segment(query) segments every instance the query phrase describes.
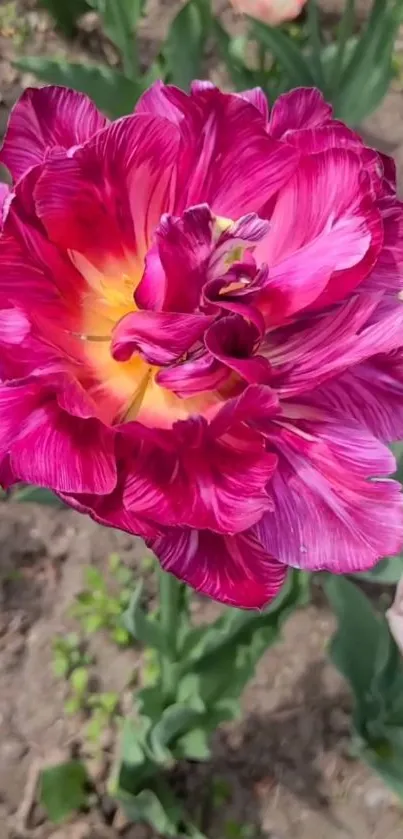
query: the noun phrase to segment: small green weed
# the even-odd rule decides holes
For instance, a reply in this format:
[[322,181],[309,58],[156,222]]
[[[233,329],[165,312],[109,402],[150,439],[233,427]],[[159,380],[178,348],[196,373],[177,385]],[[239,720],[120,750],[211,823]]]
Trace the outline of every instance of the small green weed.
[[100,630],[106,630],[114,642],[120,647],[127,647],[130,642],[130,635],[121,622],[122,615],[127,608],[129,604],[134,585],[134,576],[131,570],[124,565],[117,554],[112,554],[109,559],[109,570],[112,583],[117,591],[112,591],[101,571],[93,566],[87,567],[84,572],[86,587],[76,597],[71,612],[72,617],[77,619],[85,633],[90,635]]
[[92,658],[85,650],[82,640],[77,633],[69,633],[65,636],[57,636],[53,642],[53,671],[57,677],[69,679],[75,670],[80,669],[84,669],[92,663]]
[[90,718],[86,727],[86,737],[89,742],[94,745],[99,743],[103,731],[114,722],[117,722],[119,706],[119,697],[117,693],[111,692],[93,693],[88,698],[88,705],[91,710],[90,714]]
[[242,824],[234,820],[227,820],[224,825],[224,833],[225,839],[258,839],[259,835],[259,832],[257,827],[250,823]]
[[30,29],[26,18],[20,14],[16,0],[11,0],[0,7],[0,36],[11,40],[14,46],[21,46],[28,36]]

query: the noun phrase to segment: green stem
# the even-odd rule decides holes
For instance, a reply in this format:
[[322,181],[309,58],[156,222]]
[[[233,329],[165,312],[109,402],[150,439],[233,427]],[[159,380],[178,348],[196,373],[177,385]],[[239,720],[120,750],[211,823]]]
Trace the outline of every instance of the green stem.
[[159,618],[161,627],[165,635],[166,643],[166,653],[162,653],[160,657],[161,678],[163,694],[168,699],[172,698],[175,694],[176,682],[176,669],[175,664],[177,657],[177,645],[178,641],[177,636],[178,622],[180,614],[180,605],[182,584],[172,575],[159,568],[159,590],[160,602],[159,606],[160,616]]

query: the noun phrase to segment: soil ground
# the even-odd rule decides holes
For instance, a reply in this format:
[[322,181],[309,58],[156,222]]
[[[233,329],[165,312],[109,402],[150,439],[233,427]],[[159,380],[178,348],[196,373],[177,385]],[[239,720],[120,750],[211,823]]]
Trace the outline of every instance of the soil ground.
[[[326,658],[325,648],[334,628],[332,616],[321,599],[293,616],[286,626],[282,642],[267,651],[243,697],[242,721],[224,727],[215,735],[212,761],[201,767],[185,766],[181,780],[184,796],[190,801],[202,795],[207,779],[213,775],[227,782],[228,800],[206,816],[208,839],[225,839],[228,821],[257,826],[255,836],[270,839],[403,839],[403,810],[397,801],[367,768],[348,757],[350,696],[347,689]],[[92,810],[57,830],[48,823],[38,804],[30,808],[37,767],[65,756],[83,742],[82,721],[64,715],[65,684],[52,675],[52,644],[56,635],[73,627],[67,613],[76,593],[83,587],[83,570],[89,563],[105,569],[109,554],[117,551],[136,574],[143,573],[140,564],[144,551],[141,544],[122,533],[105,530],[71,511],[3,502],[0,507],[0,839],[156,839],[146,827],[126,825],[117,813],[111,822],[110,802],[104,788],[104,776],[117,748],[112,730],[105,735],[102,754],[91,766],[99,797]],[[13,69],[12,62],[17,54],[65,54],[76,59],[91,55],[115,64],[114,50],[100,35],[96,20],[91,15],[73,43],[65,43],[33,0],[0,1],[0,138],[4,130],[8,113],[20,90],[36,80]],[[381,106],[362,129],[370,143],[392,154],[398,163],[403,191],[403,95],[396,83]],[[98,679],[104,690],[118,691],[125,702],[128,675],[139,666],[139,651],[118,652],[104,634],[93,641]],[[154,53],[177,4],[151,0],[141,39],[142,58],[145,65]],[[194,604],[200,620],[209,620],[216,607],[199,597]],[[214,58],[208,63],[214,77],[223,73]],[[340,2],[327,0],[328,10],[337,12]],[[230,25],[239,26],[228,11],[224,11]],[[153,580],[147,579],[147,589],[152,597]],[[225,9],[224,0],[219,0],[216,7]]]

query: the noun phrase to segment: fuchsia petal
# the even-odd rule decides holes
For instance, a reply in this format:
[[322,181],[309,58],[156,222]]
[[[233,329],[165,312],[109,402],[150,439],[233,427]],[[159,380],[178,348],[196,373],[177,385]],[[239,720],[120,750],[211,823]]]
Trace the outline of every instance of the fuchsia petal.
[[202,314],[179,314],[167,312],[138,311],[126,315],[117,325],[114,330],[112,344],[112,353],[114,358],[119,361],[127,361],[134,353],[139,352],[150,364],[161,365],[166,365],[176,360],[185,353],[200,339],[211,322],[211,318]]
[[0,343],[3,343],[13,345],[22,343],[28,335],[30,331],[30,324],[26,315],[17,308],[9,309],[0,310]]
[[383,246],[379,257],[370,274],[364,281],[366,290],[382,290],[386,292],[398,291],[402,290],[403,260],[403,203],[385,198],[377,206],[381,210],[383,227]]
[[106,126],[108,121],[97,109],[90,99],[81,93],[61,87],[46,87],[39,89],[27,88],[12,110],[3,147],[0,153],[0,160],[9,170],[16,181],[31,168],[40,163],[54,150],[69,149],[87,141],[97,132]]
[[358,425],[336,422],[307,423],[301,428],[286,425],[271,436],[271,441],[276,447],[280,456],[279,467],[272,479],[271,486],[275,507],[273,513],[268,512],[257,528],[259,537],[269,553],[288,565],[314,570],[322,568],[337,573],[349,573],[371,567],[382,555],[395,553],[401,545],[403,534],[403,506],[400,484],[385,478],[395,470],[395,461],[389,450]]
[[227,403],[212,421],[210,426],[200,417],[176,423],[170,435],[154,437],[149,441],[143,440],[135,457],[135,470],[128,473],[124,495],[124,503],[127,509],[135,515],[149,518],[152,514],[162,526],[185,525],[226,533],[240,532],[255,523],[271,505],[267,487],[276,465],[276,456],[266,450],[265,441],[261,434],[247,427],[264,410],[276,410],[274,397],[270,392],[262,394],[259,388],[250,387],[242,396]]
[[175,104],[171,102],[167,93],[169,89],[161,80],[157,80],[152,86],[143,93],[136,104],[135,109],[135,114],[145,114],[164,118],[178,125],[183,119],[183,115],[181,110]]
[[112,491],[116,483],[117,477],[114,453],[114,435],[110,430],[105,428],[96,420],[81,420],[76,417],[71,417],[58,409],[51,403],[47,403],[31,412],[11,449],[11,462],[14,470],[22,480],[51,488],[57,492],[106,494]]
[[279,403],[275,392],[268,386],[250,385],[238,396],[227,401],[212,421],[211,427],[216,435],[221,435],[234,425],[246,423],[265,431],[268,423],[271,429],[271,421],[279,411]]
[[40,400],[40,394],[39,389],[36,383],[31,381],[26,380],[18,383],[0,385],[0,459],[6,455],[17,436],[21,428],[29,416],[31,411],[35,410]]
[[403,305],[397,301],[392,306],[390,311],[377,313],[379,301],[379,294],[362,294],[312,321],[308,321],[294,332],[292,326],[288,331],[288,340],[274,346],[267,343],[263,351],[273,366],[273,380],[282,396],[290,397],[317,387],[330,378],[379,353],[389,353],[401,346],[403,323]]
[[278,97],[272,109],[270,118],[269,131],[272,137],[281,138],[291,132],[323,125],[331,119],[332,109],[325,101],[321,92],[313,88],[298,88]]
[[180,363],[161,370],[156,374],[156,383],[174,392],[179,396],[185,398],[217,389],[229,379],[230,370],[202,348],[193,354],[189,360],[185,360]]
[[267,122],[269,113],[268,101],[266,95],[260,87],[256,87],[245,91],[242,91],[239,95],[244,99],[254,106],[262,115]]
[[162,213],[170,208],[170,183],[179,140],[177,129],[166,121],[146,116],[135,116],[121,119],[96,135],[91,141],[76,151],[73,157],[57,158],[47,162],[35,191],[37,211],[51,239],[61,247],[76,250],[102,266],[113,259],[123,260],[135,252],[144,255]]
[[9,187],[7,184],[0,182],[0,231],[1,231],[5,220],[6,214],[8,211],[9,205],[11,198],[11,192]]
[[212,248],[213,217],[207,204],[186,210],[181,218],[169,215],[164,216],[155,233],[155,245],[148,259],[145,272],[136,293],[136,303],[146,308],[163,308],[167,311],[175,311],[190,312],[199,306],[202,287],[206,279],[208,262]]
[[160,560],[162,567],[188,583],[199,592],[228,605],[246,609],[262,608],[276,596],[285,580],[286,574],[286,567],[268,555],[253,532],[249,531],[233,536],[223,536],[206,531],[173,529],[149,543]]
[[264,440],[247,429],[239,427],[229,431],[226,437],[214,439],[203,422],[189,420],[174,430],[178,439],[176,451],[169,452],[155,445],[143,447],[136,458],[136,468],[128,475],[123,497],[124,505],[128,511],[139,517],[152,518],[161,526],[182,525],[225,533],[241,532],[255,523],[272,504],[266,488],[276,466],[276,457],[270,453],[266,453]]
[[71,328],[71,315],[77,316],[77,306],[84,283],[83,279],[73,266],[67,255],[56,248],[46,237],[46,232],[36,215],[33,199],[33,193],[37,183],[39,166],[28,174],[15,188],[15,192],[5,221],[3,234],[0,239],[0,300],[11,301],[27,314],[30,319],[38,311],[43,319],[47,315],[60,326],[62,319],[66,328]]
[[[210,85],[197,85],[190,96],[171,86],[166,86],[162,92],[160,85],[148,100],[151,108],[157,108],[159,114],[167,115],[166,108],[161,101],[161,93],[170,105],[170,118],[179,126],[184,144],[178,172],[177,212],[181,212],[188,206],[207,202],[218,215],[236,218],[248,212],[256,212],[286,183],[298,164],[300,154],[296,149],[276,141],[267,135],[265,117],[255,105],[237,95],[227,95]],[[142,100],[140,107],[142,113],[148,104]]]
[[238,316],[234,315],[220,320],[213,324],[208,330],[205,337],[205,345],[214,358],[238,374],[249,383],[263,384],[271,382],[271,367],[268,361],[254,352],[256,346],[259,342],[259,337],[254,326]]
[[320,388],[309,395],[309,404],[325,411],[330,411],[344,420],[355,420],[368,429],[371,433],[385,441],[391,442],[403,439],[403,359],[401,350],[389,355],[377,355],[373,360],[356,365],[342,375],[323,384]]
[[[277,295],[284,289],[286,312],[288,308],[287,299],[292,294],[291,311],[295,311],[300,293],[302,308],[310,299],[318,307],[340,300],[360,283],[373,267],[382,247],[383,231],[381,216],[374,206],[361,200],[361,168],[359,158],[351,152],[341,149],[332,149],[304,159],[297,172],[280,194],[271,219],[270,231],[266,239],[257,246],[256,255],[273,267],[270,273]],[[297,259],[303,276],[307,276],[307,295],[301,277],[293,300],[293,283],[287,279],[288,272],[297,273]],[[313,191],[318,198],[312,202]],[[323,276],[319,268],[323,264]]]

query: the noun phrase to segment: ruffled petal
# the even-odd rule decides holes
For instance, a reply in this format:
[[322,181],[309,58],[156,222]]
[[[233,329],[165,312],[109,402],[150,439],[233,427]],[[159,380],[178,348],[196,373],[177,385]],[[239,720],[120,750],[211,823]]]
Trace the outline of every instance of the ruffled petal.
[[205,337],[205,346],[214,358],[221,363],[250,383],[263,384],[269,384],[271,377],[271,366],[268,360],[254,351],[258,346],[260,337],[256,330],[255,326],[236,315],[217,320],[207,331]]
[[1,233],[11,200],[12,194],[10,189],[8,185],[4,183],[0,182],[0,231]]
[[48,240],[46,232],[37,217],[33,200],[33,195],[40,171],[40,166],[24,177],[20,183],[16,185],[11,203],[5,220],[3,233],[0,239],[0,301],[7,306],[11,302],[27,315],[30,322],[38,314],[42,320],[49,319],[49,323],[63,326],[66,332],[73,329],[73,322],[77,322],[80,299],[84,284],[84,280],[72,264],[67,254],[63,253]]
[[325,124],[332,118],[332,107],[326,103],[321,92],[314,88],[296,88],[290,92],[280,95],[273,106],[271,113],[269,125],[269,131],[272,137],[279,138],[287,137],[287,134],[301,129],[314,128]]
[[403,305],[399,300],[392,301],[388,307],[381,307],[379,294],[362,294],[352,298],[340,306],[312,320],[308,318],[296,328],[292,326],[268,336],[261,351],[269,360],[273,368],[273,385],[283,397],[289,397],[312,390],[331,378],[380,353],[388,353],[402,347],[403,323]]
[[211,430],[204,419],[196,417],[185,422],[176,423],[169,437],[161,436],[148,442],[143,441],[133,460],[133,468],[128,472],[123,498],[126,509],[138,516],[149,518],[164,526],[183,525],[225,533],[241,532],[256,522],[271,505],[267,487],[276,466],[276,456],[266,450],[264,438],[240,423],[222,422],[221,436],[216,436],[215,431],[218,426],[212,425]]
[[29,380],[24,380],[10,384],[0,384],[0,458],[8,454],[11,446],[30,414],[38,405],[40,401],[40,392],[36,383]]
[[147,257],[146,268],[134,298],[138,305],[145,308],[158,308],[171,311],[191,312],[200,305],[202,287],[206,280],[208,264],[213,244],[212,240],[214,219],[207,204],[187,209],[181,218],[167,214],[163,217],[155,233],[155,245]]
[[210,392],[216,390],[228,380],[230,375],[230,369],[222,364],[208,352],[202,348],[194,353],[190,359],[160,370],[156,376],[156,381],[159,385],[172,391],[182,398],[187,398],[205,392]]
[[287,571],[286,567],[267,554],[253,531],[249,531],[233,536],[224,536],[205,531],[198,531],[187,529],[172,529],[148,543],[159,559],[163,568],[189,584],[197,591],[227,605],[245,609],[255,609],[262,608],[276,596],[285,581]]
[[179,134],[176,128],[165,120],[141,115],[120,119],[98,134],[70,157],[58,157],[47,162],[37,184],[35,195],[37,212],[45,227],[51,240],[60,247],[78,252],[103,269],[114,260],[124,264],[135,255],[142,260],[150,244],[152,235],[163,213],[170,210],[170,187],[179,143]]
[[258,212],[267,202],[287,181],[298,165],[300,153],[296,149],[269,137],[266,130],[266,119],[259,108],[241,96],[224,94],[215,87],[203,84],[193,88],[190,96],[171,86],[159,87],[139,105],[142,113],[146,107],[157,108],[159,114],[167,115],[165,100],[169,105],[169,118],[180,127],[183,144],[178,170],[176,212],[181,213],[186,207],[204,202],[209,204],[217,215],[235,218],[247,212]]
[[115,327],[112,340],[112,353],[114,358],[119,361],[127,361],[134,353],[139,352],[145,360],[151,364],[160,365],[167,365],[177,360],[185,353],[191,350],[194,344],[201,339],[211,322],[212,318],[202,314],[180,314],[165,312],[137,311],[126,315]]
[[106,494],[112,492],[117,482],[116,462],[114,452],[114,433],[96,420],[83,420],[63,412],[53,403],[49,402],[31,411],[11,448],[11,460],[12,468],[21,480],[47,487],[57,492]]
[[309,394],[309,404],[324,411],[331,411],[343,421],[355,420],[380,439],[389,442],[397,441],[403,439],[403,358],[402,349],[388,355],[379,355],[366,362],[354,366],[341,375],[322,384],[319,389]]
[[0,155],[0,160],[9,170],[16,181],[34,166],[42,162],[52,152],[63,149],[67,150],[83,143],[107,125],[108,121],[97,109],[90,99],[84,94],[62,87],[50,86],[42,88],[27,88],[12,110],[3,146]]
[[[295,277],[296,267],[294,260],[298,260],[303,278],[307,274],[308,298],[312,298],[316,308],[325,306],[342,299],[355,288],[369,273],[374,266],[383,244],[383,228],[381,216],[374,203],[363,191],[360,159],[352,152],[342,149],[331,149],[303,159],[296,173],[279,195],[271,218],[270,231],[265,240],[257,245],[255,258],[270,264],[273,281],[278,277],[276,293],[285,283],[285,292],[289,295],[287,276],[290,270]],[[304,282],[300,279],[298,285],[299,293],[303,295]],[[323,263],[323,280],[319,280],[321,263]]]
[[279,465],[271,482],[274,504],[274,511],[267,513],[256,529],[260,540],[268,552],[286,564],[311,570],[326,569],[334,573],[350,573],[372,567],[382,556],[392,554],[400,550],[403,540],[403,505],[400,484],[386,478],[396,470],[393,454],[365,429],[352,423],[331,421],[321,423],[307,422],[295,427],[286,423],[269,437],[280,455]]

